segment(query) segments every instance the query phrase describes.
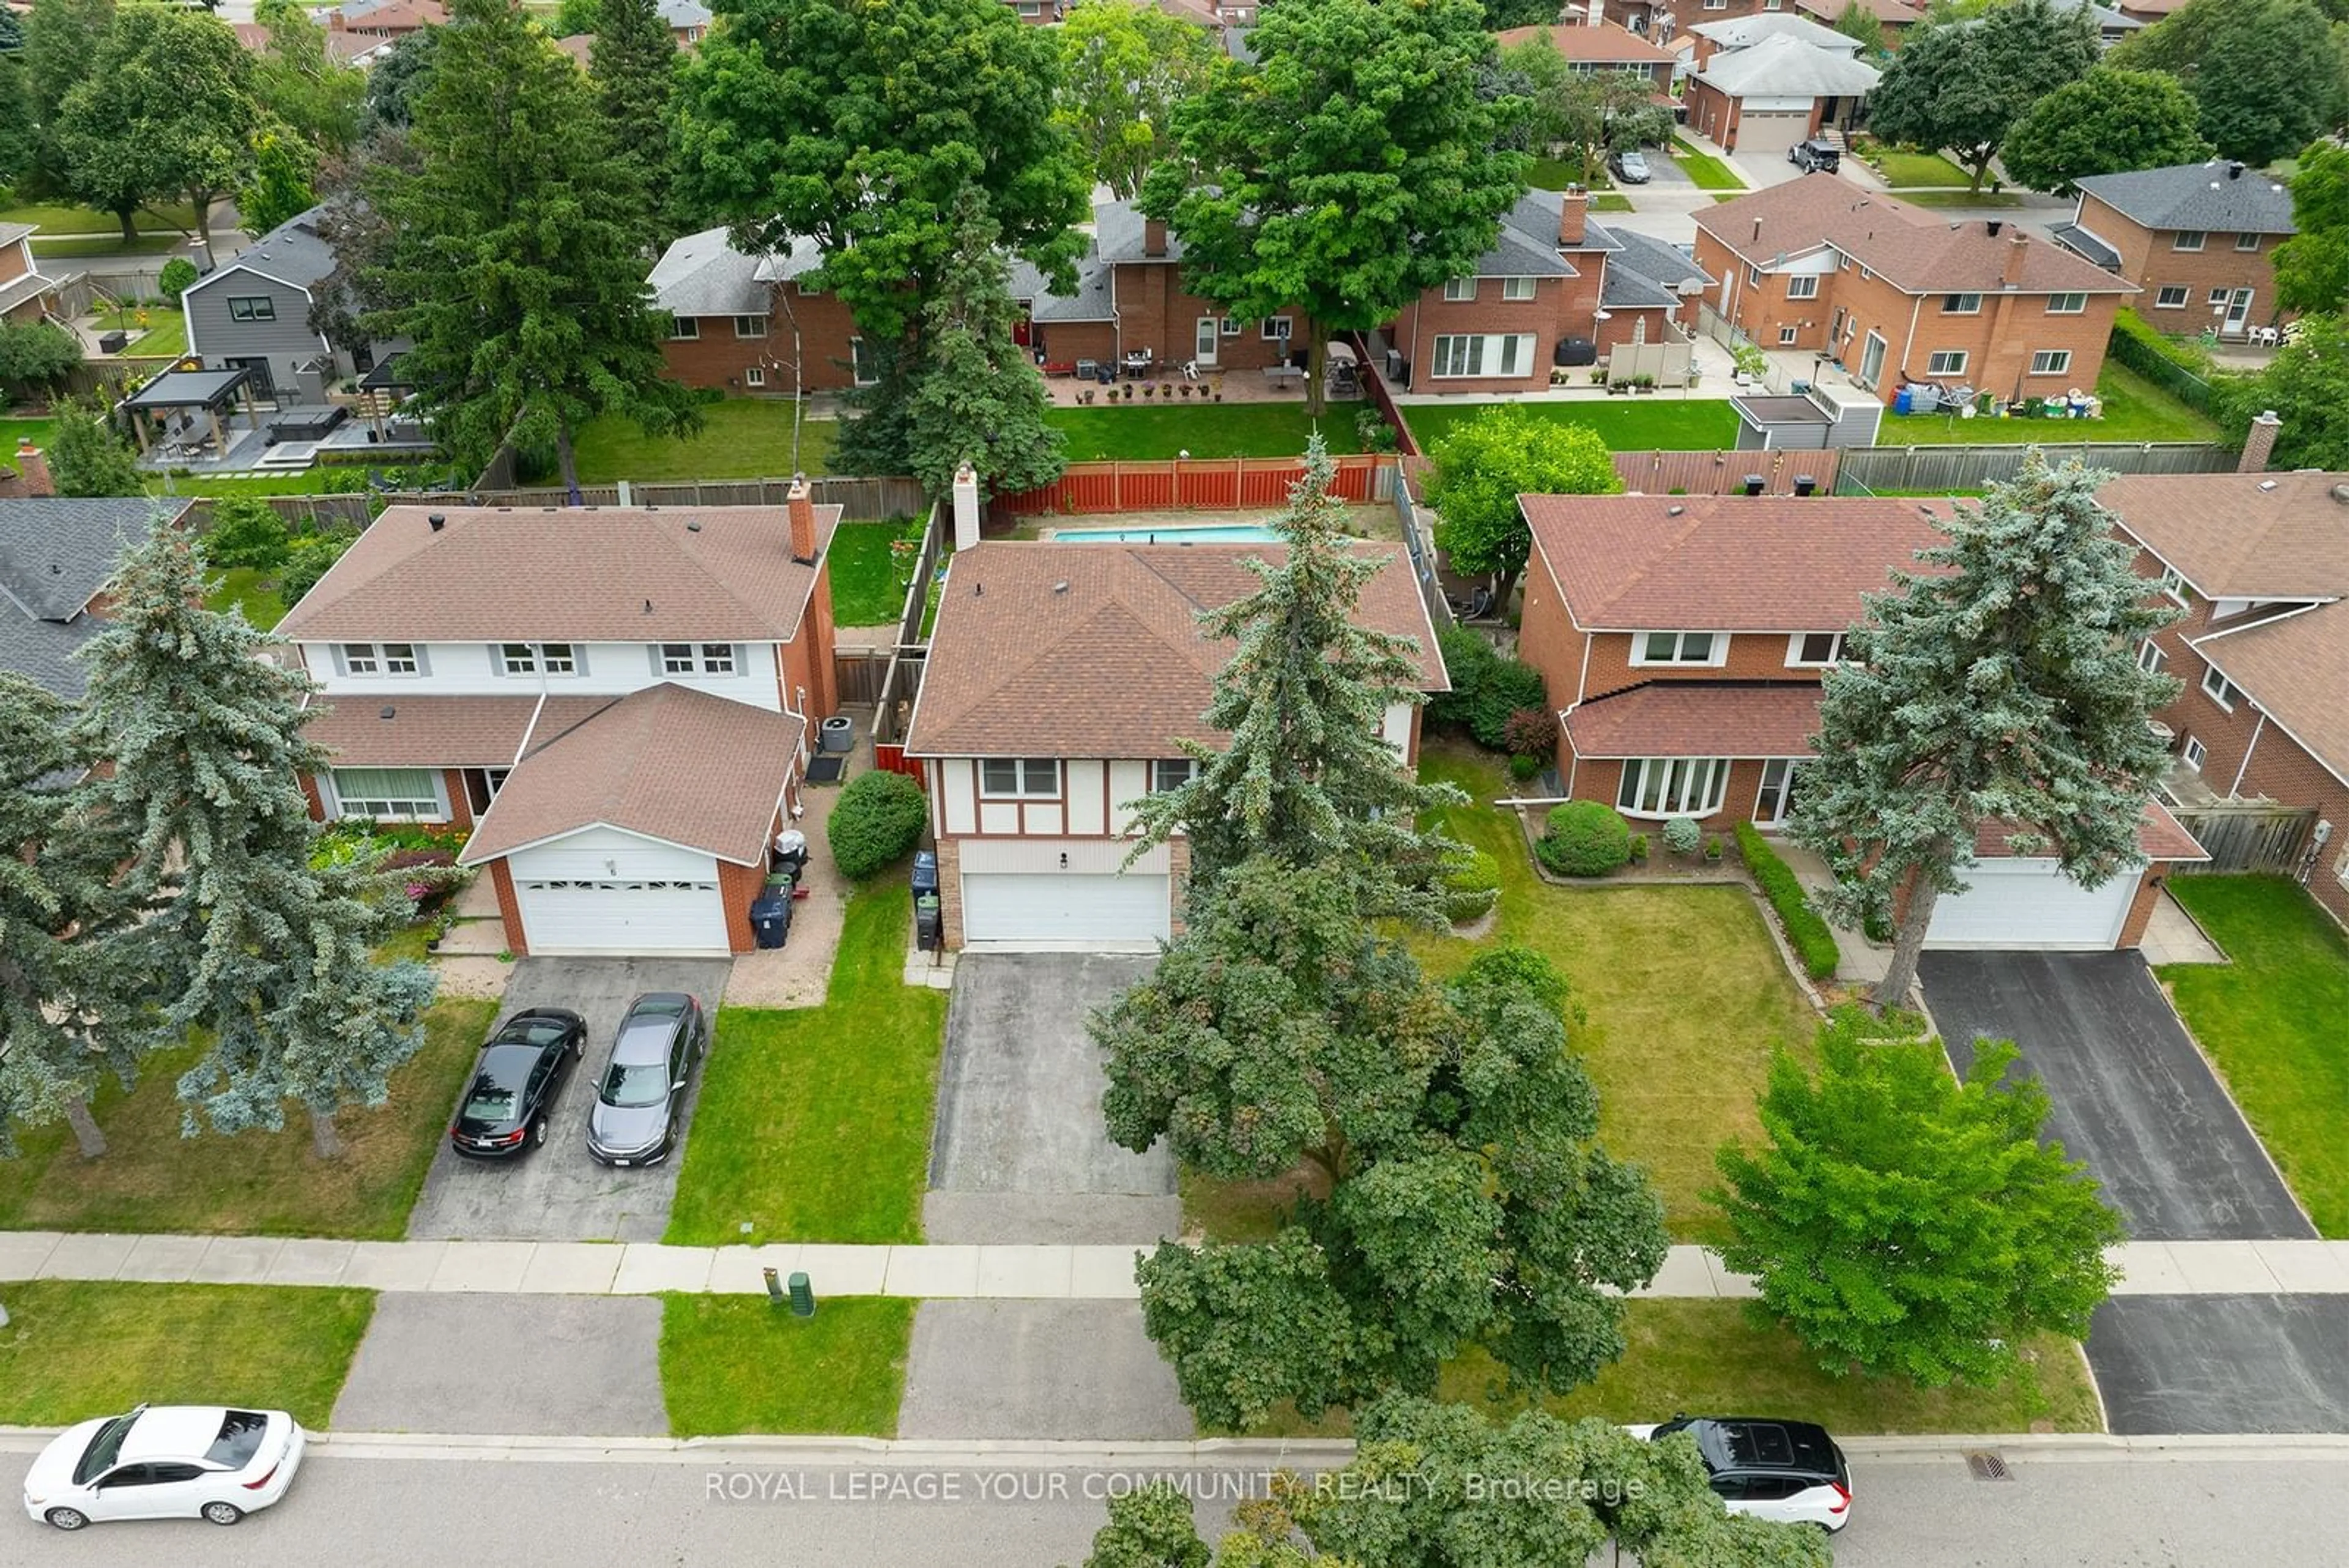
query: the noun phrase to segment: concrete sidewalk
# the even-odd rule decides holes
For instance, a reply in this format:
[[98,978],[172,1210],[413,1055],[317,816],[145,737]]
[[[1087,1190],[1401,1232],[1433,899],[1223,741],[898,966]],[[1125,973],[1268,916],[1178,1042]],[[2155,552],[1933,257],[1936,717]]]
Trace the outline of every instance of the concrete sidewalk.
[[[1133,1300],[1140,1294],[1132,1274],[1140,1250],[1131,1245],[774,1245],[760,1247],[685,1248],[643,1243],[450,1241],[354,1241],[300,1239],[0,1231],[0,1282],[40,1279],[362,1287],[390,1292],[636,1295],[667,1292],[757,1294],[764,1291],[762,1269],[807,1272],[819,1293],[937,1299]],[[2110,1254],[2124,1274],[2114,1293],[2132,1295],[2349,1294],[2349,1241],[2125,1242]],[[1726,1271],[1709,1249],[1676,1245],[1643,1297],[1727,1299],[1754,1295],[1751,1279]]]

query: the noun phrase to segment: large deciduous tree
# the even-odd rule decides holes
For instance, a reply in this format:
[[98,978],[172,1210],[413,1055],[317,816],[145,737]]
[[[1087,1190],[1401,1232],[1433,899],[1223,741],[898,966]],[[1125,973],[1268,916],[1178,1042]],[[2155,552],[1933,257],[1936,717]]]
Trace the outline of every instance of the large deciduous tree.
[[1053,112],[1088,158],[1094,177],[1123,199],[1136,197],[1150,166],[1169,147],[1174,109],[1185,98],[1201,91],[1229,63],[1212,32],[1156,8],[1125,0],[1081,0],[1057,31],[1061,47],[1061,76]]
[[1849,0],[1833,26],[1837,32],[1860,45],[1862,53],[1872,57],[1880,57],[1887,54],[1886,31],[1881,18],[1867,0]]
[[1264,1180],[1302,1173],[1307,1191],[1268,1243],[1164,1244],[1139,1267],[1145,1326],[1203,1424],[1246,1429],[1286,1399],[1309,1417],[1392,1390],[1432,1392],[1443,1366],[1473,1345],[1487,1350],[1515,1387],[1559,1392],[1586,1382],[1623,1351],[1619,1293],[1647,1282],[1666,1255],[1661,1207],[1641,1170],[1616,1162],[1597,1146],[1597,1097],[1567,1038],[1567,985],[1540,956],[1511,946],[1484,953],[1447,986],[1430,986],[1406,948],[1365,919],[1355,879],[1341,861],[1296,867],[1262,855],[1227,871],[1194,901],[1187,927],[1148,977],[1092,1022],[1111,1084],[1102,1104],[1112,1140],[1138,1152],[1164,1137],[1185,1167],[1216,1179]]
[[2198,102],[2200,132],[2223,156],[2261,165],[2292,154],[2335,123],[2349,102],[2341,52],[2333,36],[2333,24],[2314,0],[2189,0],[2189,4],[2116,49],[2111,63],[2130,68],[2167,70],[2178,77]]
[[[358,140],[368,86],[367,73],[336,58],[328,47],[326,32],[296,0],[262,0],[255,11],[256,21],[266,29],[267,44],[255,63],[255,91],[268,109],[321,153],[337,155],[347,152]],[[255,232],[270,225],[249,225]]]
[[125,497],[140,495],[144,488],[133,452],[103,410],[78,400],[67,400],[57,409],[48,460],[58,494],[78,497]]
[[1913,27],[1869,99],[1869,129],[1883,140],[1948,151],[1967,168],[1977,191],[2010,130],[2040,98],[2085,76],[2099,58],[2100,47],[2092,14],[2085,6],[2058,13],[2046,0],[2018,0],[1973,18]]
[[2255,416],[2272,410],[2282,421],[2269,463],[2279,471],[2309,467],[2334,470],[2349,469],[2349,321],[2336,311],[2302,316],[2266,368],[2240,385],[2227,384],[2230,431],[2240,438]]
[[249,233],[266,234],[316,205],[315,184],[320,169],[316,151],[299,138],[280,130],[263,130],[254,140],[250,176],[238,193],[239,215]]
[[2137,838],[2147,799],[2170,759],[2146,720],[2177,694],[2178,681],[2139,666],[2139,645],[2176,615],[2153,598],[2094,493],[2102,476],[2072,462],[2056,471],[2033,452],[2013,482],[1994,485],[1980,504],[1958,503],[1939,524],[1947,540],[1920,553],[1920,569],[1894,572],[1895,591],[1866,596],[1866,618],[1851,632],[1847,660],[1826,673],[1818,732],[1792,816],[1791,836],[1827,858],[1838,877],[1825,908],[1843,923],[1891,912],[1898,921],[1890,970],[1874,992],[1880,1003],[1905,1006],[1938,898],[1961,890],[1981,829],[1999,826],[2012,853],[2055,855],[2065,876],[2091,888],[2142,865]]
[[2337,313],[2349,306],[2349,149],[2320,142],[2304,151],[2291,183],[2294,233],[2277,248],[2273,262],[2278,306],[2292,311]]
[[503,443],[554,451],[564,486],[578,493],[574,437],[581,423],[600,414],[624,414],[649,433],[678,433],[698,424],[692,393],[664,376],[661,319],[649,302],[630,182],[616,165],[586,79],[521,12],[502,0],[456,0],[408,136],[418,162],[373,166],[362,182],[370,205],[381,213],[388,254],[361,290],[388,303],[361,319],[375,336],[414,339],[403,363],[440,441],[467,467],[482,465]]
[[178,1083],[188,1131],[282,1127],[289,1100],[305,1108],[321,1157],[340,1152],[332,1118],[344,1106],[384,1103],[389,1074],[420,1045],[419,1014],[435,987],[430,971],[412,961],[378,966],[371,953],[411,912],[403,880],[367,854],[323,855],[297,776],[324,769],[326,757],[303,733],[307,677],[266,656],[276,640],[235,615],[202,608],[203,576],[190,540],[168,528],[125,553],[107,624],[85,649],[88,691],[71,741],[78,755],[107,758],[112,766],[87,788],[129,847],[116,883],[148,910],[139,932],[154,955],[164,1023],[200,1031],[206,1049]]
[[2103,1250],[2123,1238],[2123,1227],[2081,1165],[2041,1139],[2050,1100],[2036,1078],[2002,1081],[2017,1053],[2010,1041],[1978,1041],[1961,1084],[1951,1077],[1939,1041],[1882,1037],[1882,1024],[1847,1008],[1821,1030],[1816,1078],[1782,1053],[1759,1106],[1765,1141],[1754,1149],[1732,1142],[1717,1157],[1727,1190],[1716,1194],[1733,1231],[1722,1260],[1758,1281],[1757,1315],[1782,1322],[1816,1352],[1825,1370],[1904,1377],[1921,1386],[1996,1383],[2013,1371],[2028,1339],[2044,1332],[2081,1339],[2116,1276]]
[[2127,70],[2099,67],[2079,80],[2059,88],[2034,104],[2007,134],[1999,157],[2009,177],[2027,188],[2068,194],[2082,177],[2173,166],[2202,161],[2213,151],[2198,128],[2198,105],[2176,78],[2165,72]]
[[671,114],[679,59],[675,36],[661,14],[658,0],[599,0],[592,24],[590,72],[613,151],[636,192],[643,242],[657,248],[678,232],[671,134]]
[[1656,83],[1651,76],[1632,71],[1590,72],[1574,68],[1547,33],[1505,49],[1498,57],[1499,75],[1506,87],[1521,91],[1527,106],[1522,123],[1525,144],[1543,155],[1561,153],[1574,160],[1578,179],[1592,179],[1607,149],[1660,140],[1670,135],[1670,114],[1654,104]]
[[1538,418],[1516,404],[1496,404],[1458,426],[1434,444],[1425,499],[1438,514],[1434,538],[1455,571],[1471,576],[1492,575],[1496,582],[1495,603],[1504,614],[1531,547],[1530,533],[1516,497],[1526,493],[1608,494],[1624,487],[1605,441],[1589,426]]
[[1324,341],[1331,333],[1378,328],[1432,286],[1469,274],[1497,235],[1499,220],[1525,193],[1528,158],[1500,144],[1526,111],[1523,99],[1482,96],[1477,78],[1495,57],[1476,0],[1432,0],[1406,6],[1365,0],[1286,0],[1266,9],[1249,37],[1257,63],[1226,74],[1176,111],[1174,149],[1152,167],[1141,205],[1183,238],[1185,286],[1243,320],[1302,312],[1309,344],[1308,409],[1322,410]]
[[109,31],[115,10],[114,0],[36,0],[26,22],[22,55],[28,114],[36,133],[36,182],[46,192],[65,193],[71,190],[65,152],[57,136],[58,113],[67,94],[87,78]]

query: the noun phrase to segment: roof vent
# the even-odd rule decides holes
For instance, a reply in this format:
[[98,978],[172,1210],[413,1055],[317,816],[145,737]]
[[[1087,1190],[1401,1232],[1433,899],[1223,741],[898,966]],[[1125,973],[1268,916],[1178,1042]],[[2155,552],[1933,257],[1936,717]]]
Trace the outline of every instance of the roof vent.
[[394,719],[396,715],[396,707],[390,704],[386,704],[379,711],[379,718],[387,722]]
[[[2271,478],[2261,482],[2257,488],[2262,492],[2271,492],[2277,488],[2277,482]],[[2338,499],[2340,486],[2336,487],[2335,494]]]
[[1064,595],[1068,592],[1070,585],[1066,580],[1056,581],[1051,591],[1056,595]]
[[2330,493],[2336,503],[2349,504],[2349,484],[2336,484],[2332,487]]
[[973,588],[975,597],[983,596],[983,583],[974,582]]
[[653,614],[654,608],[653,601],[647,597],[643,602],[643,612],[647,615]]
[[2239,161],[2229,162],[2228,169],[2228,176],[2230,181],[2240,179],[2245,171],[2245,164]]
[[687,531],[691,532],[701,532],[701,522],[697,518],[688,518],[685,524]]
[[446,524],[446,515],[440,513],[429,514],[427,520],[429,530],[435,533],[442,531]]
[[1683,515],[1686,510],[1685,505],[1675,504],[1667,507],[1667,516],[1677,517]]
[[2001,233],[2002,226],[2002,221],[1995,219],[1986,220],[1986,230],[1988,234],[1993,238]]

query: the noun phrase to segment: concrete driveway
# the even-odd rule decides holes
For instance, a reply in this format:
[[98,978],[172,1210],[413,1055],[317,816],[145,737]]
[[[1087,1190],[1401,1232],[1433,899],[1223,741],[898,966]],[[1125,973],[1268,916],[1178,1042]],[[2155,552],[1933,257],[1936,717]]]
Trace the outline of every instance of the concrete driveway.
[[2097,1179],[2137,1240],[2314,1239],[2313,1229],[2136,953],[1927,952],[1920,967],[1926,1000],[1955,1065],[1965,1071],[1977,1037],[2013,1038],[2021,1049],[2021,1066],[2041,1077],[2052,1099],[2048,1131]]
[[1179,1230],[1174,1158],[1163,1144],[1139,1157],[1109,1142],[1099,1108],[1107,1080],[1084,1023],[1089,1014],[1148,972],[1155,961],[1146,956],[1053,953],[964,955],[957,963],[948,1013],[925,1216],[926,1237],[932,1243],[1151,1243]]
[[[667,1227],[683,1148],[649,1168],[615,1169],[597,1163],[585,1151],[585,1127],[595,1076],[630,1001],[648,992],[680,991],[695,995],[714,1020],[730,970],[729,960],[532,958],[517,961],[499,1021],[530,1006],[560,1006],[581,1013],[587,1024],[586,1051],[562,1092],[546,1145],[517,1159],[500,1162],[471,1161],[453,1155],[443,1138],[410,1219],[410,1239],[657,1241]],[[684,1116],[687,1135],[705,1073],[694,1073]],[[724,1049],[723,1034],[713,1029],[710,1050]]]
[[2087,1346],[2112,1432],[2127,1435],[2214,1433],[2349,1433],[2349,1295],[2122,1296],[2110,1299],[2096,1312]]

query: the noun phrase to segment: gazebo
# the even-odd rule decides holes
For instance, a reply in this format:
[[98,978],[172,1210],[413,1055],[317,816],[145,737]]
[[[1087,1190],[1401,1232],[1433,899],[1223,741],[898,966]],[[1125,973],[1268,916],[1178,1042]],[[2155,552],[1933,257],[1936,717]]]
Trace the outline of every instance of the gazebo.
[[[225,454],[231,443],[222,412],[241,400],[252,429],[261,428],[251,397],[252,370],[241,367],[229,369],[169,369],[161,372],[125,400],[120,406],[130,414],[134,438],[142,455],[147,455],[160,441],[165,457]],[[197,436],[196,416],[199,410],[209,428],[209,440]]]

